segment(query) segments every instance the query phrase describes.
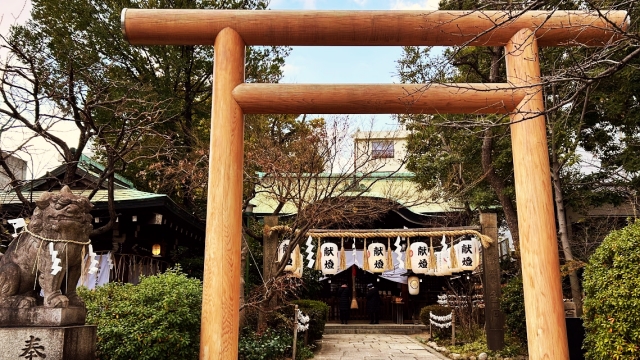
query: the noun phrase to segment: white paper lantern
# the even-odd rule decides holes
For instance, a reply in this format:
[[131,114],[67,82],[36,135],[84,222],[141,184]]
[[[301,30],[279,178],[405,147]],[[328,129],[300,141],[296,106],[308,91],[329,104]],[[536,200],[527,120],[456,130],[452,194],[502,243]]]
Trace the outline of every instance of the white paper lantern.
[[339,264],[339,253],[338,246],[333,243],[324,243],[321,247],[321,270],[324,275],[333,275],[338,272]]
[[415,242],[410,245],[410,249],[409,254],[411,261],[411,269],[414,273],[419,274],[427,274],[429,270],[428,267],[429,253],[429,249],[427,244],[423,242]]
[[[281,262],[286,252],[288,251],[290,240],[284,240],[279,244],[278,253],[278,262]],[[295,248],[293,252],[292,250],[290,256],[284,270],[287,271],[294,271],[295,269],[293,267],[295,258],[297,251],[296,253]]]
[[369,271],[376,273],[384,273],[386,266],[386,246],[381,243],[373,243],[368,245],[368,255]]
[[420,281],[418,277],[416,276],[411,276],[409,277],[408,278],[408,284],[409,294],[412,295],[417,295],[419,294],[420,286]]
[[477,266],[479,262],[477,245],[474,241],[470,240],[463,240],[454,246],[458,257],[458,261],[460,266],[460,269],[464,271],[473,271]]

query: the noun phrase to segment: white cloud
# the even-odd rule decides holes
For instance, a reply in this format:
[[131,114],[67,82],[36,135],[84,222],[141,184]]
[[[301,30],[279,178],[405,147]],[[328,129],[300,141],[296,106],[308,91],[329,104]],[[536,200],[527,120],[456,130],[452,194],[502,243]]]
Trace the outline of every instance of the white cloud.
[[391,5],[391,10],[438,10],[439,0],[394,0]]
[[363,6],[365,6],[367,2],[367,0],[352,0],[353,2],[362,7]]

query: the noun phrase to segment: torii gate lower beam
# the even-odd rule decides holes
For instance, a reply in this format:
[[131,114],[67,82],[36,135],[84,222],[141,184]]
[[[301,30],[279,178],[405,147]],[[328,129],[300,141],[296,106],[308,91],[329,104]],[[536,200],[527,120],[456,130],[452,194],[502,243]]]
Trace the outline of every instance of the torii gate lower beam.
[[[513,93],[509,100],[497,95],[504,104],[497,108],[510,110],[511,104],[518,102],[511,116],[512,141],[521,247],[530,360],[568,359],[567,337],[564,316],[552,195],[538,54],[538,40],[546,46],[586,44],[592,46],[605,46],[619,37],[619,32],[627,29],[630,22],[625,11],[594,13],[576,11],[528,12],[513,18],[509,12],[403,11],[366,12],[165,10],[131,10],[132,23],[126,22],[129,15],[124,8],[122,15],[122,26],[126,38],[133,44],[214,44],[215,52],[205,263],[200,359],[237,359],[239,294],[243,149],[243,110],[238,102],[243,102],[252,111],[277,112],[264,107],[269,101],[264,87],[238,86],[244,82],[244,45],[449,45],[506,46],[508,81]],[[334,106],[323,109],[322,113],[341,113],[350,105],[366,109],[368,99],[360,94],[351,95],[347,92],[330,99]],[[298,113],[316,113],[316,105],[308,101],[310,96],[326,96],[321,89],[310,85],[295,87]],[[461,108],[472,113],[485,113],[495,94],[488,96],[471,86],[471,91],[441,96],[455,96],[481,105],[476,109]],[[381,86],[378,113],[391,109],[402,110],[396,85]],[[453,102],[420,102],[425,112],[456,112]],[[412,113],[409,106],[403,112]],[[263,99],[255,102],[258,95]]]

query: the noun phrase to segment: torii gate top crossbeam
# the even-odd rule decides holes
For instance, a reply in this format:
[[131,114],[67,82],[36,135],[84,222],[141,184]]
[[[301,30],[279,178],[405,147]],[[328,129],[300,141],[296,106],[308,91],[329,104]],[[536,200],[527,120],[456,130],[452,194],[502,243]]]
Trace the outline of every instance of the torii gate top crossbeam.
[[626,11],[607,11],[601,13],[578,11],[530,11],[523,13],[499,11],[281,11],[138,9],[122,9],[122,30],[126,39],[133,45],[213,45],[217,34],[224,28],[233,28],[247,45],[332,46],[449,46],[461,45],[482,46],[504,46],[515,33],[522,29],[530,29],[535,32],[539,46],[562,46],[573,45],[604,46],[613,39],[617,30],[626,30],[630,24]]

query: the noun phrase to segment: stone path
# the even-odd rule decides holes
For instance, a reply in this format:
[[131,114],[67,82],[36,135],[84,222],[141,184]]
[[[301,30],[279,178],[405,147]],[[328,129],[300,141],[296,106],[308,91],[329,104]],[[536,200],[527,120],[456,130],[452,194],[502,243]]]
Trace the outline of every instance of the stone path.
[[409,360],[415,359],[426,360],[434,360],[447,359],[438,353],[415,340],[412,336],[402,335],[370,334],[337,334],[333,335],[324,335],[321,341],[321,347],[314,357],[314,360]]

